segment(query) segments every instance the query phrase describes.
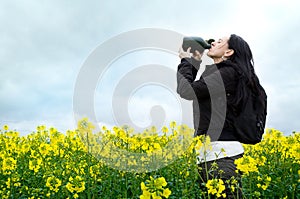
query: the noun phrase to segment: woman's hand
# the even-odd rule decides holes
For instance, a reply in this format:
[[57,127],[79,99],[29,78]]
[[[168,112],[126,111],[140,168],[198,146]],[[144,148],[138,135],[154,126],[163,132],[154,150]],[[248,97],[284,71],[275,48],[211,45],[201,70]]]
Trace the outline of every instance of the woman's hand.
[[191,48],[190,46],[187,50],[188,51],[184,51],[182,47],[180,47],[179,52],[179,56],[181,59],[184,58],[190,58],[192,57],[198,61],[200,61],[202,57],[203,53],[202,55],[197,49],[193,54],[190,52]]
[[187,51],[184,51],[182,47],[180,47],[179,52],[179,56],[181,59],[184,58],[191,58],[191,52],[190,54],[191,47],[188,48]]
[[197,60],[198,61],[200,61],[202,57],[203,53],[201,54],[198,50],[195,50],[194,54],[193,52],[193,58]]

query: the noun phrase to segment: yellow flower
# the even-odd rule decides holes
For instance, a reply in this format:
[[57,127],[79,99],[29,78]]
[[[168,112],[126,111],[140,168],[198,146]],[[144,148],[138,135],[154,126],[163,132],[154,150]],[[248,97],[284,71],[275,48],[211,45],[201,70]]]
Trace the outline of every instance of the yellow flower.
[[151,199],[151,195],[150,192],[145,190],[145,192],[144,190],[142,195],[140,195],[140,199]]
[[160,177],[160,178],[154,180],[154,186],[159,189],[162,187],[166,186],[167,184],[167,183],[164,177]]
[[7,182],[5,184],[8,186],[6,187],[10,189],[11,187],[11,178],[8,178]]
[[94,128],[95,130],[95,127],[92,123],[88,121],[88,118],[83,118],[82,120],[78,121],[77,127],[80,132],[91,132]]
[[6,132],[9,128],[9,126],[8,125],[4,125],[3,128]]
[[203,136],[198,136],[194,138],[195,144],[196,142],[195,146],[195,150],[198,150],[196,151],[200,150],[203,145],[202,138],[203,140]]
[[160,196],[156,194],[158,193],[154,192],[152,193],[151,194],[152,198],[155,199],[162,199],[161,196]]
[[154,126],[153,125],[150,129],[150,132],[153,134],[155,134],[157,131],[156,127]]
[[57,131],[58,130],[53,127],[52,126],[49,130],[51,135],[52,134],[53,134],[57,132]]
[[260,182],[259,184],[258,182],[257,187],[260,188],[261,186]]
[[149,144],[146,142],[144,142],[142,146],[143,151],[144,150],[147,150],[149,148]]
[[233,193],[235,190],[235,186],[233,185],[231,185],[230,188]]
[[211,179],[213,180],[208,180],[206,184],[206,186],[208,190],[208,194],[217,195],[215,196],[219,197],[223,196],[222,193],[225,189],[225,187],[224,183],[222,179]]
[[237,165],[237,169],[245,173],[245,174],[249,174],[249,172],[258,172],[258,169],[257,164],[261,164],[257,162],[259,160],[256,160],[250,156],[244,155],[243,157],[236,160],[235,161],[234,163]]
[[175,129],[176,125],[177,125],[175,121],[172,121],[170,124],[170,128],[173,129]]
[[162,196],[165,196],[163,197],[168,198],[171,194],[171,190],[170,192],[169,188],[165,188],[167,189],[164,189]]
[[164,187],[168,184],[167,183],[164,177],[154,178],[151,176],[150,175],[150,180],[146,180],[147,184],[146,185],[143,181],[141,184],[141,189],[143,192],[143,194],[139,197],[143,199],[149,198],[150,199],[152,196],[152,198],[161,199],[162,197],[167,198],[170,196],[171,192],[169,189],[170,188],[162,188]]
[[[89,172],[92,178],[96,179],[97,178],[98,170],[100,169],[98,165],[94,165],[89,168]],[[98,178],[99,181],[102,181],[100,180],[102,179]]]
[[141,189],[142,191],[147,190],[147,188],[144,182],[141,182]]
[[226,155],[227,157],[226,152],[224,148],[221,148],[221,151],[225,157]]
[[10,171],[15,169],[16,167],[17,162],[14,158],[10,157],[6,158],[3,159],[2,168],[4,172],[6,171]]
[[261,186],[263,190],[266,190],[268,186],[267,185],[263,185]]
[[57,178],[53,176],[49,177],[48,176],[46,183],[46,187],[48,187],[51,191],[58,192],[59,188],[61,185],[61,180],[60,180]]
[[31,160],[29,162],[29,169],[35,171],[33,172],[37,173],[41,166],[42,160],[43,159],[38,158],[37,159]]
[[39,148],[40,153],[44,156],[48,155],[51,150],[51,148],[50,144],[42,143],[41,144]]
[[156,143],[155,144],[154,142],[153,147],[155,150],[160,150],[161,148],[160,144]]
[[66,187],[71,193],[75,192],[80,193],[78,192],[83,192],[85,189],[85,183],[81,177],[80,176],[76,176],[75,179],[71,177],[70,176],[69,181],[66,186]]
[[258,181],[261,181],[262,179],[259,175],[257,178]]
[[164,133],[167,133],[169,130],[165,125],[162,129],[163,134]]

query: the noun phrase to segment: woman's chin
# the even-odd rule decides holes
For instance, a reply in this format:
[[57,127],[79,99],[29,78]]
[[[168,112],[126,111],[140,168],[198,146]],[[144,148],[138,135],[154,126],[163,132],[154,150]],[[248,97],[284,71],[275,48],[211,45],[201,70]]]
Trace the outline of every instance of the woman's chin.
[[208,57],[213,58],[213,56],[208,50],[207,55]]

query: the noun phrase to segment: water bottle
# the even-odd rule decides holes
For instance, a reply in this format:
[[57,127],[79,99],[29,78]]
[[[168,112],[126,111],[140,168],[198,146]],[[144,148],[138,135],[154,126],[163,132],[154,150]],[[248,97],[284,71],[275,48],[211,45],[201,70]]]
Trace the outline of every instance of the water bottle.
[[182,47],[184,51],[188,51],[187,50],[190,46],[191,48],[190,52],[192,53],[196,51],[194,50],[198,50],[201,53],[203,53],[205,49],[210,49],[211,47],[211,43],[215,41],[214,39],[204,40],[203,38],[199,37],[191,36],[193,37],[185,37],[183,38],[183,42]]

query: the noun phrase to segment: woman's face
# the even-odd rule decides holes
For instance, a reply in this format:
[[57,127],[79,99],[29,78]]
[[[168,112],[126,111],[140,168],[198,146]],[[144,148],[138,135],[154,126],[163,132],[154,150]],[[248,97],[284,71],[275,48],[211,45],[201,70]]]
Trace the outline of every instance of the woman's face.
[[228,47],[229,45],[228,46],[229,37],[223,37],[221,38],[217,41],[211,43],[211,47],[208,52],[207,55],[212,58],[222,58],[229,49]]

